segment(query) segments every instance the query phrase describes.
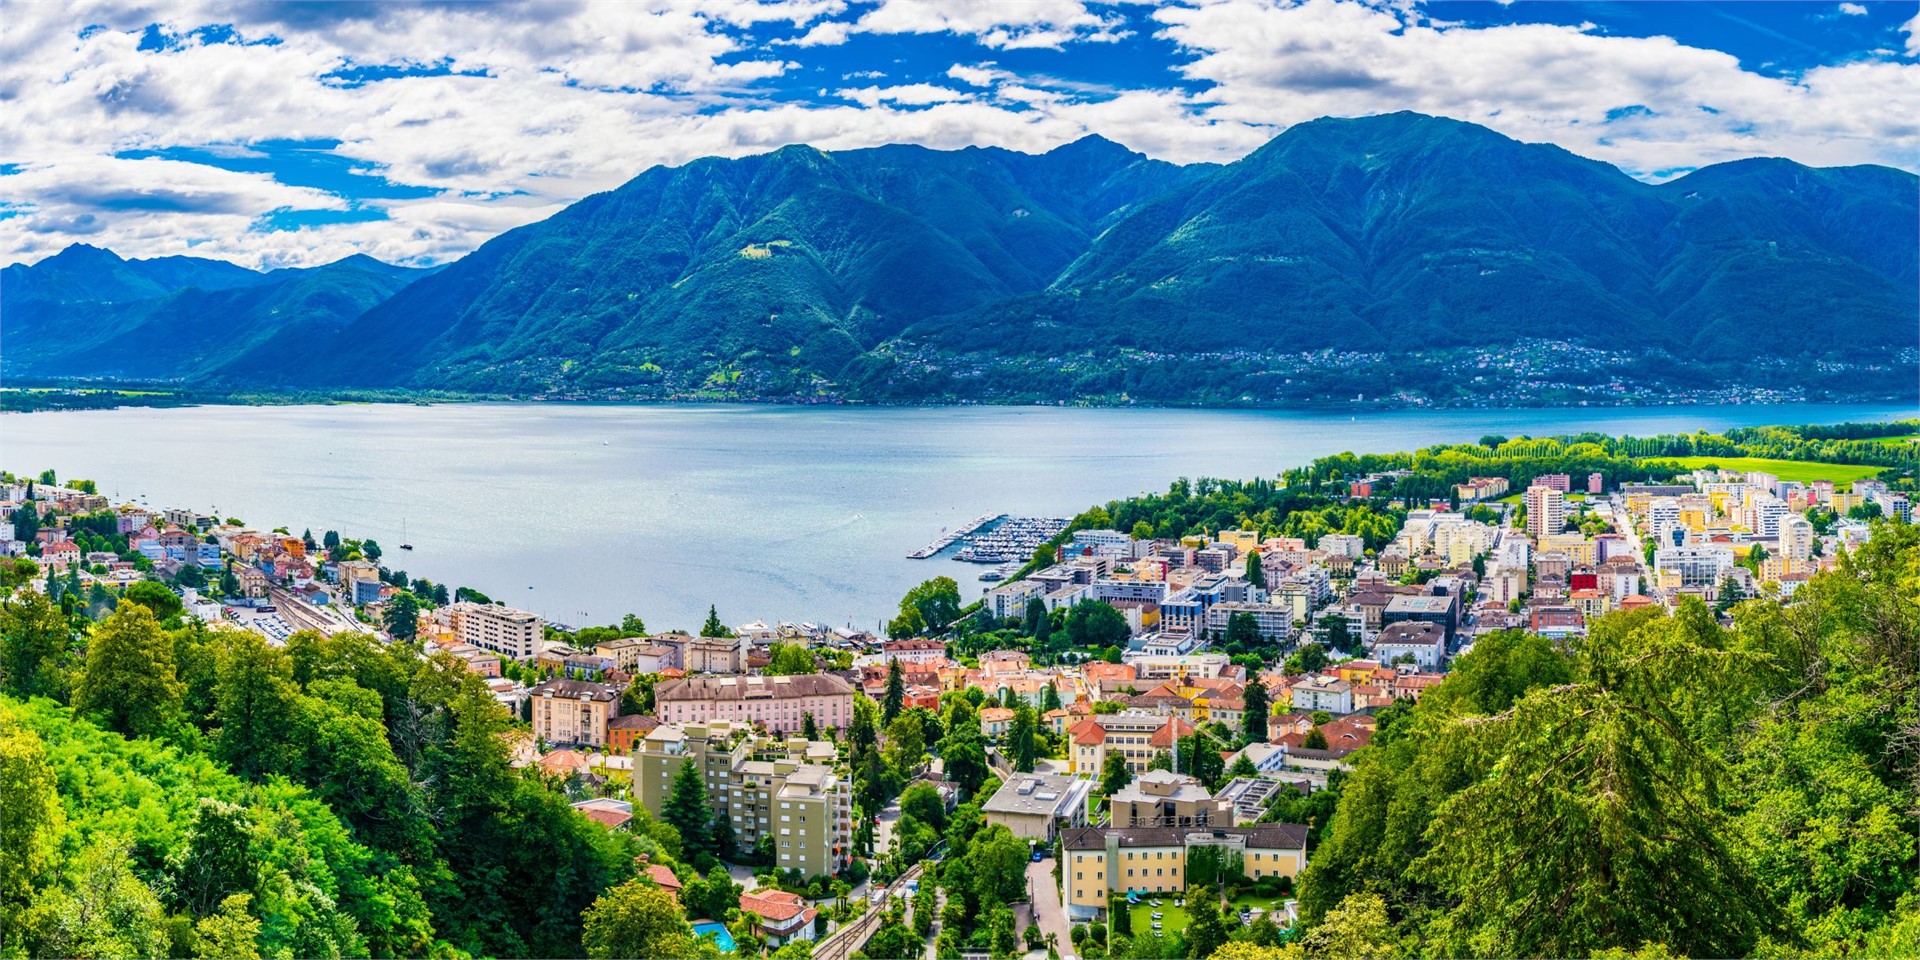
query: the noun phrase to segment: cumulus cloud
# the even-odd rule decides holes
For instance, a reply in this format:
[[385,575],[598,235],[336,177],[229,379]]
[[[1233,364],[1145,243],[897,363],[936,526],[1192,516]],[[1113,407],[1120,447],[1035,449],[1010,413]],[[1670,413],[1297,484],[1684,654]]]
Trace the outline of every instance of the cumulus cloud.
[[1841,14],[1849,16],[1863,16],[1867,15],[1868,11],[1866,7],[1858,3],[1848,2],[1843,2],[1838,5],[1838,10]]
[[[1470,26],[1433,20],[1414,2],[1231,0],[1147,9],[1058,0],[982,4],[957,0],[754,0],[451,4],[230,2],[218,4],[125,1],[98,5],[10,4],[0,45],[0,261],[39,259],[80,238],[138,257],[190,252],[267,266],[313,264],[357,252],[405,262],[441,262],[588,194],[613,188],[651,165],[760,152],[799,142],[836,150],[905,141],[943,149],[985,144],[1039,152],[1096,132],[1163,160],[1229,162],[1304,119],[1411,109],[1482,123],[1524,140],[1553,142],[1651,179],[1721,160],[1771,153],[1817,164],[1879,162],[1911,167],[1920,150],[1920,120],[1910,93],[1920,76],[1920,15],[1903,25],[1906,53],[1865,53],[1784,77],[1747,71],[1734,56],[1665,39],[1609,35],[1591,26]],[[404,189],[355,196],[352,186],[303,186],[297,176],[235,171],[280,141],[302,143]],[[1129,88],[1075,80],[1076,49],[1124,40],[1147,59]],[[913,59],[915,49],[950,52],[957,37],[974,53],[944,70]],[[889,62],[846,62],[856,42],[887,44]]]

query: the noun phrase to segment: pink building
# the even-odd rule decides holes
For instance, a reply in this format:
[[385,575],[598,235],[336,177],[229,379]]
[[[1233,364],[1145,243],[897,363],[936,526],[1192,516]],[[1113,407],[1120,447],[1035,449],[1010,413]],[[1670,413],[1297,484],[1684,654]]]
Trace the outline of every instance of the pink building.
[[811,714],[818,726],[849,729],[852,717],[853,686],[832,673],[773,677],[749,676],[696,676],[659,682],[655,689],[656,713],[663,722],[673,724],[700,723],[721,720],[763,724],[779,730],[799,730],[805,714]]
[[1564,493],[1570,492],[1571,484],[1571,477],[1566,474],[1548,474],[1535,477],[1531,485],[1539,487],[1546,487]]
[[1604,488],[1604,478],[1602,474],[1598,472],[1592,472],[1587,479],[1587,492],[1590,494],[1599,494],[1603,492]]

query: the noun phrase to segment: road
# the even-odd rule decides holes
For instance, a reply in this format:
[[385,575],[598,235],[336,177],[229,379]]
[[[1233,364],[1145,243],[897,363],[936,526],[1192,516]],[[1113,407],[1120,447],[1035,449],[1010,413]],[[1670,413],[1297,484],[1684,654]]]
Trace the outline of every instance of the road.
[[1062,960],[1072,960],[1073,943],[1070,937],[1070,925],[1060,899],[1060,890],[1054,879],[1053,870],[1054,860],[1049,858],[1037,863],[1028,863],[1027,879],[1034,920],[1044,934],[1054,934],[1056,947],[1060,952]]

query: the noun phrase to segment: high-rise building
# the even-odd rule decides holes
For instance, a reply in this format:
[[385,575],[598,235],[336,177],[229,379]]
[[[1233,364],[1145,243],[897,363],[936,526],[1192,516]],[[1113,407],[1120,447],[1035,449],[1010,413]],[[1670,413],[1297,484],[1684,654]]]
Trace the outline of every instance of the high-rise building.
[[1783,555],[1796,559],[1806,559],[1810,557],[1815,533],[1812,523],[1801,514],[1789,514],[1780,518],[1778,536],[1780,551]]
[[1528,534],[1537,540],[1560,532],[1564,529],[1566,516],[1564,495],[1562,491],[1548,487],[1536,485],[1528,488],[1522,498],[1527,513],[1526,528]]
[[445,608],[449,624],[461,642],[522,662],[531,660],[538,652],[544,629],[543,621],[535,614],[498,605],[467,602],[457,602]]

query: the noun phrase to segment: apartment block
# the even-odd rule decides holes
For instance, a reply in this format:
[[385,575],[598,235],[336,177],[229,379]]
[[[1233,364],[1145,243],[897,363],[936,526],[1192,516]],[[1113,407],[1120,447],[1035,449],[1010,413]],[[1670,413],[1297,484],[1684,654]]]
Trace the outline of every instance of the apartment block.
[[659,816],[682,764],[693,762],[701,772],[715,815],[728,817],[740,848],[749,850],[766,837],[773,841],[776,864],[782,869],[798,869],[808,876],[838,872],[850,863],[852,843],[852,784],[832,767],[836,752],[832,744],[795,738],[786,739],[758,738],[746,724],[718,722],[705,724],[663,725],[647,734],[634,754],[633,788],[636,801]]
[[1171,827],[1090,827],[1063,831],[1062,899],[1072,919],[1089,919],[1105,913],[1114,894],[1179,894],[1187,889],[1184,870],[1188,856],[1197,848],[1210,845],[1240,859],[1245,876],[1257,879],[1269,876],[1295,877],[1307,864],[1307,827],[1294,824],[1263,824],[1240,827],[1225,826],[1208,829]]
[[802,730],[805,715],[811,713],[817,726],[847,729],[852,720],[853,686],[832,673],[773,677],[747,676],[695,676],[664,681],[655,686],[656,712],[663,721],[670,724],[703,723],[720,720],[761,725],[774,732],[792,732]]
[[544,622],[535,614],[498,605],[458,602],[444,608],[448,624],[460,641],[521,662],[531,661],[539,650],[539,644],[544,635]]
[[551,744],[600,747],[608,745],[608,722],[619,715],[620,693],[617,688],[607,684],[557,678],[542,682],[528,692],[532,703],[532,724],[534,733]]
[[1564,529],[1566,516],[1564,492],[1564,485],[1559,490],[1548,486],[1535,485],[1528,488],[1522,497],[1526,511],[1526,532],[1537,541],[1553,534],[1558,534]]

